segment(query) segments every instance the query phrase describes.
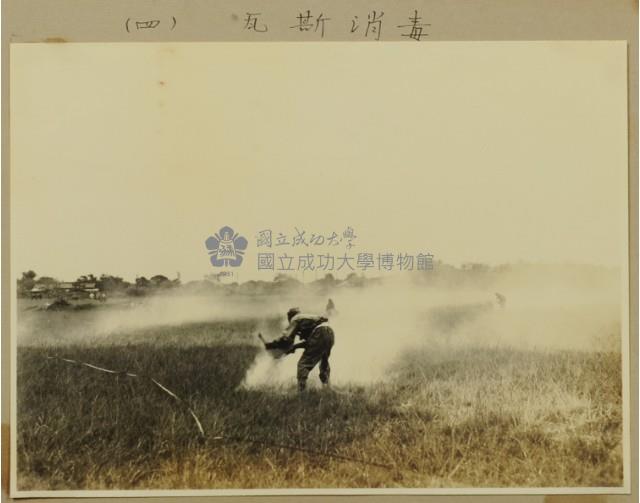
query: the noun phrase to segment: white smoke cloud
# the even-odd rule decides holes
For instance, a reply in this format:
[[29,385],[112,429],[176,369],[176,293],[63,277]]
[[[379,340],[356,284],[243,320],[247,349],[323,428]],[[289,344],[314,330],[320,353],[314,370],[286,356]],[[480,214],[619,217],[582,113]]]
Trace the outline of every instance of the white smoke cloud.
[[[500,307],[492,291],[467,289],[439,290],[395,282],[359,290],[344,290],[332,295],[339,314],[329,320],[336,337],[330,360],[332,383],[339,385],[350,384],[370,384],[385,379],[394,365],[411,350],[424,349],[441,355],[459,348],[504,347],[516,349],[558,350],[619,350],[621,309],[617,289],[587,289],[568,286],[559,289],[556,285],[532,289],[508,288],[500,292],[507,297],[506,307]],[[296,364],[302,350],[298,350],[296,354],[274,359],[265,352],[260,353],[248,371],[243,385],[249,387],[272,386],[286,386],[295,382]],[[317,366],[309,376],[309,383],[319,383]]]
[[[322,314],[329,295],[334,300],[338,313],[329,320],[336,337],[330,360],[332,384],[370,384],[387,378],[391,370],[406,354],[416,350],[426,350],[427,354],[442,355],[459,348],[501,347],[550,350],[569,349],[589,351],[599,349],[620,350],[621,312],[619,284],[616,280],[588,282],[583,276],[579,281],[544,282],[538,276],[529,279],[520,273],[516,279],[503,278],[498,288],[508,301],[503,309],[497,304],[493,289],[440,285],[416,285],[406,281],[388,280],[382,284],[361,288],[336,288],[328,295],[304,295],[293,298],[260,296],[199,296],[169,295],[138,299],[124,299],[117,304],[85,311],[46,313],[33,311],[19,313],[19,344],[83,343],[108,342],[116,336],[120,342],[136,330],[175,325],[176,330],[188,323],[226,320],[265,319],[258,327],[267,340],[277,338],[281,332],[265,321],[279,315],[282,321],[281,330],[286,324],[285,313],[290,306],[297,305],[305,311]],[[267,386],[289,386],[295,384],[296,364],[303,350],[275,360],[262,349],[247,372],[243,385],[248,387]],[[309,386],[319,385],[317,366],[309,377]],[[242,335],[231,331],[230,338]]]

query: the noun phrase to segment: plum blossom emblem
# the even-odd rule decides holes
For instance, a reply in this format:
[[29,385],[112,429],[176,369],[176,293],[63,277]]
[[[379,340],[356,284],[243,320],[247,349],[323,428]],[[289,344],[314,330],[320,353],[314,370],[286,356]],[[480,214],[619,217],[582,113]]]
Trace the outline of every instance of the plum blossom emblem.
[[206,247],[210,256],[210,262],[215,267],[237,267],[241,265],[245,251],[248,245],[247,239],[241,236],[230,227],[225,226],[212,236],[208,237],[205,242]]

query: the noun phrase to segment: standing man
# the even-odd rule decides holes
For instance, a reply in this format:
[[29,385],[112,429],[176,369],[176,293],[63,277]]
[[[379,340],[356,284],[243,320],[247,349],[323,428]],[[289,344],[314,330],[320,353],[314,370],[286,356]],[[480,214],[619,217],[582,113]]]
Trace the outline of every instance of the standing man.
[[[309,372],[320,362],[320,380],[326,387],[329,383],[330,371],[329,357],[334,343],[334,331],[327,323],[327,317],[301,313],[300,308],[291,308],[287,313],[289,324],[285,330],[282,337],[270,343],[265,343],[266,349],[276,349],[285,346],[287,354],[294,353],[296,349],[303,348],[304,351],[297,365],[297,377],[299,390],[304,392]],[[296,335],[300,338],[301,342],[294,344]]]

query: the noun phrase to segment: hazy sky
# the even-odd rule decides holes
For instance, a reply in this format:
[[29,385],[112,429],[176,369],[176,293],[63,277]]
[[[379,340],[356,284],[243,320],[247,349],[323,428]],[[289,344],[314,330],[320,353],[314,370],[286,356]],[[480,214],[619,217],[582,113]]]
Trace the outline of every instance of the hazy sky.
[[210,264],[203,240],[227,224],[250,239],[240,280],[274,275],[256,272],[255,234],[264,227],[291,235],[294,227],[327,235],[353,226],[358,237],[353,252],[430,252],[445,262],[565,261],[622,265],[626,251],[626,46],[623,42],[497,43],[351,43],[13,44],[11,50],[11,204],[13,276],[26,269],[68,280],[89,272],[134,276],[161,273],[191,279],[216,271]]

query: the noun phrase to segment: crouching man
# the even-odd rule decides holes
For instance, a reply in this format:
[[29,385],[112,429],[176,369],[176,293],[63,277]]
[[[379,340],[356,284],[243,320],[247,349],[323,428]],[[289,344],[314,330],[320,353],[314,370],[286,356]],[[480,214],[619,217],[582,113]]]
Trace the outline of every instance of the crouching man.
[[[301,313],[300,308],[291,308],[287,313],[289,324],[281,338],[267,345],[268,350],[270,345],[276,347],[286,345],[288,354],[293,353],[300,348],[305,349],[297,365],[297,373],[298,387],[300,391],[305,390],[308,376],[312,369],[319,363],[320,379],[324,386],[329,385],[330,371],[329,359],[334,342],[334,330],[327,324],[328,320],[326,317]],[[300,343],[294,344],[296,335],[300,338]]]

